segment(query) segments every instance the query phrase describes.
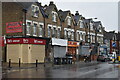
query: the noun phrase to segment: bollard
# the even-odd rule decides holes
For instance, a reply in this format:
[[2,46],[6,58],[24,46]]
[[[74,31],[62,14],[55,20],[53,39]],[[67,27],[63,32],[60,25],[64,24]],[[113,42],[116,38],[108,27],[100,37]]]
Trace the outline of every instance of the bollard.
[[36,66],[37,68],[38,61],[37,59],[36,62]]
[[21,58],[19,58],[19,69],[21,65]]
[[11,68],[11,59],[9,59],[9,68]]

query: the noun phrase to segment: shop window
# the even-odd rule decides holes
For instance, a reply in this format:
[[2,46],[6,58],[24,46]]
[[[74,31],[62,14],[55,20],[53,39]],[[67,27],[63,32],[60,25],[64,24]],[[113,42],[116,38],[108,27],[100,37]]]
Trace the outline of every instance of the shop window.
[[39,13],[39,7],[35,5],[32,5],[32,16],[34,17],[38,17]]
[[34,22],[33,31],[33,36],[36,36],[37,26],[36,22],[35,24]]
[[42,37],[43,35],[43,25],[40,24],[39,27],[39,36]]
[[30,35],[30,32],[31,22],[27,22],[26,34],[29,35]]

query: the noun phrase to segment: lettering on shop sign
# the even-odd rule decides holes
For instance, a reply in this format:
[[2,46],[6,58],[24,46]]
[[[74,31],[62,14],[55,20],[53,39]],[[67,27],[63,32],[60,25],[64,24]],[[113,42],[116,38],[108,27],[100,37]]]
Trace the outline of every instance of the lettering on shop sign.
[[10,43],[17,44],[15,43],[20,43],[22,41],[18,39],[13,39],[15,40],[11,39],[7,39],[7,43],[9,44]]
[[43,43],[43,41],[34,40],[34,43]]
[[46,44],[46,40],[39,39],[29,38],[10,38],[12,39],[7,39],[7,44],[38,44],[45,45]]
[[6,33],[13,33],[22,32],[22,22],[8,22],[10,23],[6,23]]
[[23,39],[23,43],[29,43],[29,40],[27,39]]

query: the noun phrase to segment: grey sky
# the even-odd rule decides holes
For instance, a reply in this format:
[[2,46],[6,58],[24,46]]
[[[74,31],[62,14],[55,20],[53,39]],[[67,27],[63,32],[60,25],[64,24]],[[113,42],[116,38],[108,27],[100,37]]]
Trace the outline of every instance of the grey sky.
[[[56,5],[58,9],[67,10],[71,10],[71,14],[72,12],[74,15],[75,11],[80,11],[78,12],[84,16],[84,17],[88,18],[92,17],[93,18],[97,17],[98,19],[98,20],[102,21],[102,23],[105,28],[105,30],[109,31],[113,30],[118,31],[118,0],[104,0],[104,3],[103,0],[79,0],[73,1],[75,0],[68,0],[70,1],[66,0],[67,1],[63,0],[58,1],[56,0],[52,0]],[[49,4],[50,0],[39,0],[39,3],[40,1],[43,5],[45,4]]]

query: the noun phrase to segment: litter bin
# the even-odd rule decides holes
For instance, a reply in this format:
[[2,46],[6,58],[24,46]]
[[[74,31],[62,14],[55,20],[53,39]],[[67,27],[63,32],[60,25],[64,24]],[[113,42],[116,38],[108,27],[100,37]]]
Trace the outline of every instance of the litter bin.
[[61,64],[61,58],[57,57],[58,58],[54,58],[54,64],[59,65]]
[[67,64],[67,58],[62,58],[62,64]]

